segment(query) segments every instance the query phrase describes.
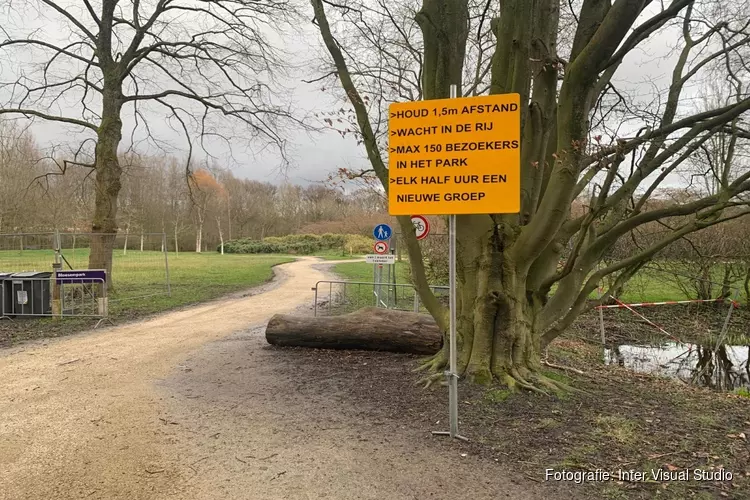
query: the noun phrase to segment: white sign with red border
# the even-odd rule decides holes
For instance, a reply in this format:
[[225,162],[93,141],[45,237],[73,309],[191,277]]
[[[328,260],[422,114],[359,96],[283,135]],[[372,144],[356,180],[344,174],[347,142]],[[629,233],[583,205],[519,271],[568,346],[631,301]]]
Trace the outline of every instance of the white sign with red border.
[[411,221],[415,228],[416,234],[416,239],[421,240],[427,237],[429,233],[430,227],[429,222],[425,216],[419,215],[411,215]]
[[374,252],[377,254],[385,254],[388,252],[389,248],[389,244],[385,241],[379,241],[374,244]]

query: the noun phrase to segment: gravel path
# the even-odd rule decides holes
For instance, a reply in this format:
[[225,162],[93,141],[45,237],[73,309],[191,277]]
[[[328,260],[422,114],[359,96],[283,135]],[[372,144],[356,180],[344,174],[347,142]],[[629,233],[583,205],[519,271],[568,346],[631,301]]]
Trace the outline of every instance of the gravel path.
[[334,394],[321,394],[313,399],[300,397],[294,390],[301,382],[281,359],[283,351],[266,347],[261,326],[274,314],[294,310],[311,300],[310,286],[326,276],[316,259],[306,258],[278,267],[276,280],[250,295],[210,303],[141,322],[0,351],[0,499],[155,499],[376,499],[466,498],[467,489],[472,488],[472,498],[543,498],[532,483],[520,481],[498,467],[458,453],[411,429],[374,422],[350,409]]

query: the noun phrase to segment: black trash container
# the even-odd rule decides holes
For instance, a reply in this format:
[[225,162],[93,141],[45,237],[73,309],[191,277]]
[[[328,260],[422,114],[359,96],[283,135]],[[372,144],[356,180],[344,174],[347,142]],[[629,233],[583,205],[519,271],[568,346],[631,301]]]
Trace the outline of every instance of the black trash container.
[[31,315],[36,316],[51,315],[51,295],[50,278],[53,273],[47,272],[24,272],[11,275],[10,280],[11,285],[10,289],[11,293],[11,315]]
[[6,317],[11,315],[11,303],[12,301],[10,287],[11,289],[11,283],[10,278],[13,273],[8,273],[0,272],[0,317]]

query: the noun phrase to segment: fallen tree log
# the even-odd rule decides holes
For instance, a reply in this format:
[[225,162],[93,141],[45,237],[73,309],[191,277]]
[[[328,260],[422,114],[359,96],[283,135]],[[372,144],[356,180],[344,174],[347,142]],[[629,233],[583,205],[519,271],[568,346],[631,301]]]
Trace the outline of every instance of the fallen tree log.
[[428,315],[402,311],[368,307],[346,315],[322,317],[309,317],[278,314],[272,317],[266,328],[266,341],[272,345],[336,349],[352,349],[373,350],[430,355],[438,352],[442,345],[442,335],[432,317]]

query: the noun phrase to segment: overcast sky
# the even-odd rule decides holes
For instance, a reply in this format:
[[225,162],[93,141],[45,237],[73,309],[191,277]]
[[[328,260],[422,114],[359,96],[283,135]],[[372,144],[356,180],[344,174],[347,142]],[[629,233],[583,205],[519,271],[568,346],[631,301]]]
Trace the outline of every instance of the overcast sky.
[[[350,138],[342,138],[335,130],[309,134],[301,133],[289,133],[290,155],[293,165],[286,173],[291,182],[303,184],[322,180],[339,167],[368,167],[364,148]],[[319,41],[320,35],[310,21],[311,15],[308,11],[307,21],[295,34],[284,36],[283,48],[294,55],[293,62],[301,67],[282,83],[291,90],[285,97],[291,99],[300,115],[309,115],[347,105],[332,98],[330,93],[321,92],[322,83],[307,84],[301,81],[316,76],[319,58],[324,54]],[[672,70],[673,58],[665,59],[674,44],[679,42],[672,33],[661,33],[629,55],[618,72],[615,81],[621,90],[649,101],[668,85],[668,77]],[[221,157],[220,163],[231,167],[236,176],[279,183],[283,178],[278,170],[279,156],[269,149],[259,153],[238,140],[232,148],[233,162],[229,158],[229,151],[225,144],[214,143],[211,152]],[[32,129],[41,146],[65,143],[76,144],[77,137],[68,128],[38,120]],[[185,149],[184,139],[165,125],[163,116],[153,115],[149,126],[163,140],[169,141],[177,152]],[[48,20],[38,18],[23,20],[47,32],[64,29]],[[0,58],[0,76],[5,82],[12,76],[12,61]],[[124,118],[126,128],[132,126],[132,118],[128,116]],[[241,135],[241,128],[234,127],[233,132]],[[313,119],[313,125],[322,125],[321,121]],[[6,20],[0,17],[0,25]]]
[[[208,151],[219,158],[218,163],[232,169],[236,176],[263,181],[282,182],[285,178],[292,182],[303,184],[322,180],[339,167],[366,167],[364,149],[351,138],[343,138],[338,132],[331,130],[307,133],[291,129],[286,131],[291,168],[279,171],[280,157],[273,148],[262,148],[257,144],[243,140],[242,124],[225,119],[225,128],[221,133],[235,136],[230,149],[223,141],[208,141]],[[314,126],[324,126],[322,119],[312,116],[316,113],[342,107],[343,103],[320,89],[324,84],[302,82],[319,76],[317,70],[322,52],[318,41],[319,35],[311,22],[311,7],[304,1],[306,22],[281,38],[270,35],[288,55],[286,61],[297,67],[279,82],[284,87],[282,99],[292,102],[296,116],[307,116],[307,122]],[[40,15],[37,9],[31,8],[15,12],[8,17],[7,3],[4,9],[0,9],[0,26],[10,31],[13,37],[26,36],[36,30],[35,38],[54,41],[53,34],[65,35],[65,26],[56,16]],[[77,133],[79,129],[62,124],[35,119],[30,128],[42,148],[67,146],[71,148],[77,147],[82,137],[91,137],[91,132]],[[154,112],[148,114],[150,130],[162,140],[169,143],[176,156],[184,156],[187,149],[184,137],[166,124],[164,116],[153,107]],[[16,74],[35,56],[27,52],[15,53],[15,57],[10,57],[12,53],[0,51],[0,79],[5,83],[13,81]],[[63,115],[77,117],[80,106],[74,98],[56,103],[56,111]],[[127,148],[134,120],[131,114],[124,114],[123,149]],[[0,99],[5,100],[7,92],[0,91]],[[70,0],[79,5],[81,0]],[[6,37],[0,32],[0,39]],[[152,155],[158,151],[151,149]]]

